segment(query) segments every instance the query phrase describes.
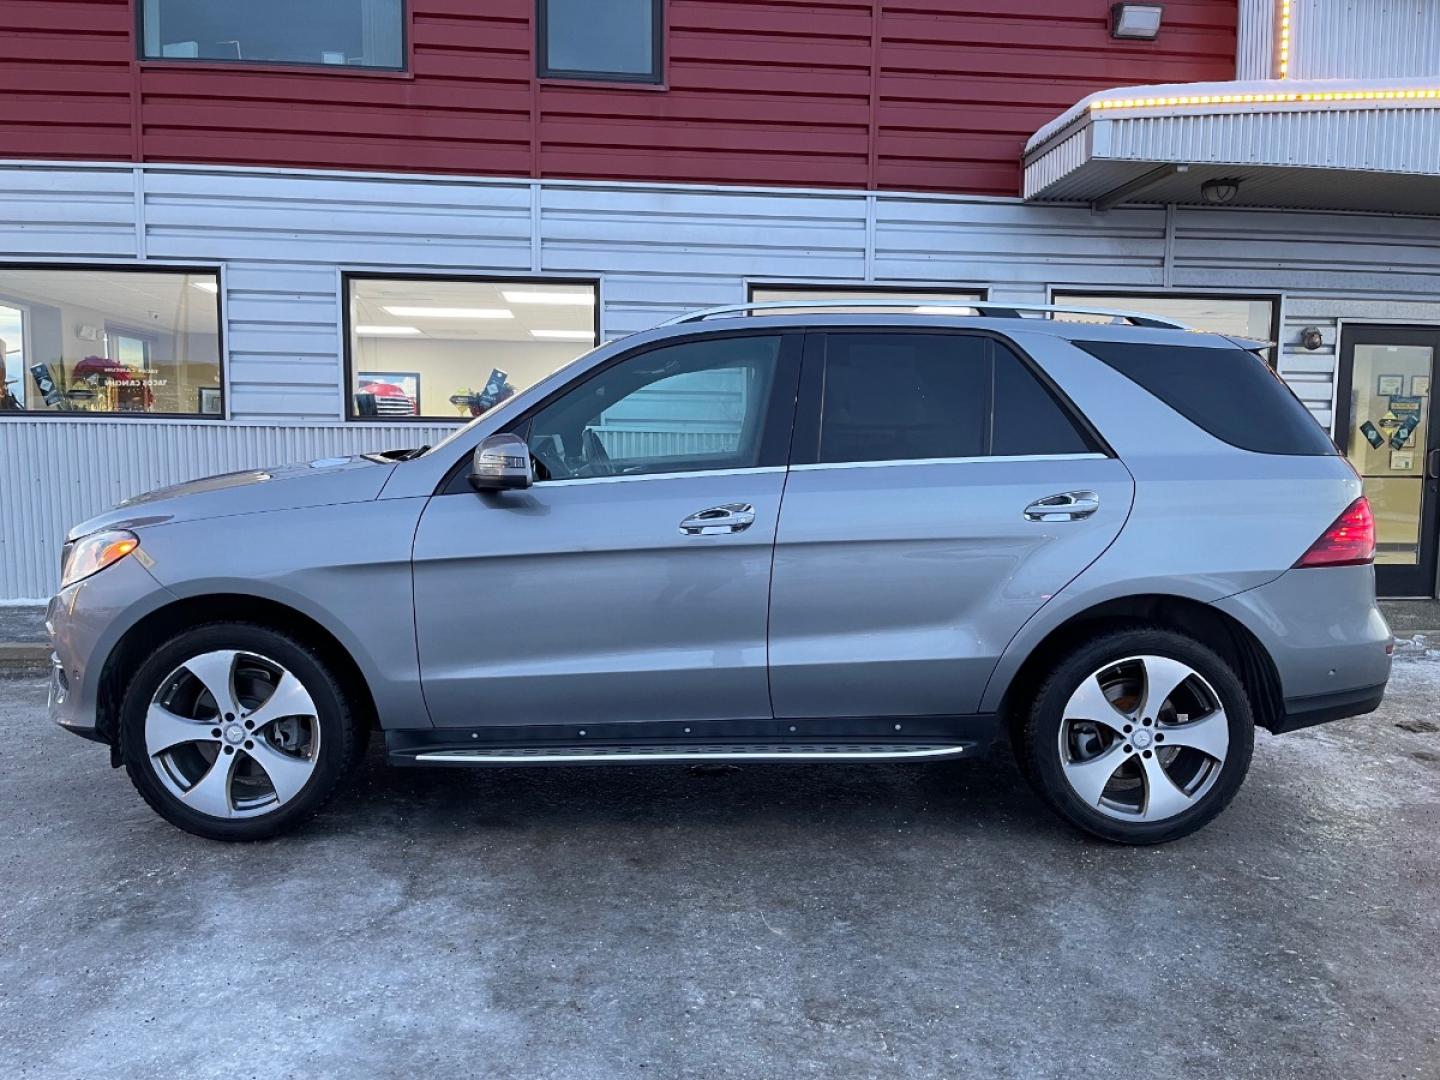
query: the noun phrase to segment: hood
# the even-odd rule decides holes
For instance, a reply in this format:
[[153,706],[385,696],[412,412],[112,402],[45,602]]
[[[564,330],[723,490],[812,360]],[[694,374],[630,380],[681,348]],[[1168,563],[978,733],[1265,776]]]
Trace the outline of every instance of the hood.
[[271,468],[229,473],[190,481],[135,496],[69,530],[68,541],[101,529],[114,528],[138,529],[162,524],[316,506],[368,501],[377,498],[396,463],[369,457],[335,457]]

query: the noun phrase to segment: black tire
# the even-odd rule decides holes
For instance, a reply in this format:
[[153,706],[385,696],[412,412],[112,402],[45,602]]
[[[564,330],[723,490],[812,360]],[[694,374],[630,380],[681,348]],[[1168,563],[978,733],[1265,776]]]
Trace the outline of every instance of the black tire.
[[[265,626],[238,622],[215,622],[188,629],[167,641],[141,665],[125,691],[120,714],[120,753],[130,779],[145,800],[165,820],[189,833],[216,840],[250,841],[268,838],[288,830],[321,808],[333,794],[342,777],[356,761],[361,740],[354,711],[336,675],[314,648],[292,635]],[[228,819],[199,812],[184,803],[157,777],[155,764],[146,751],[145,727],[147,710],[162,681],[188,660],[215,650],[236,650],[269,658],[298,678],[314,703],[320,734],[319,751],[310,777],[288,802],[258,816]]]
[[[1236,794],[1250,766],[1254,739],[1253,711],[1245,689],[1229,665],[1209,647],[1175,630],[1149,625],[1108,631],[1063,653],[1039,686],[1014,731],[1015,752],[1026,778],[1058,815],[1081,830],[1113,842],[1136,845],[1156,844],[1174,840],[1197,830],[1217,816]],[[1118,819],[1085,802],[1066,778],[1061,749],[1061,731],[1066,705],[1085,679],[1110,665],[1134,656],[1157,656],[1185,663],[1210,684],[1228,720],[1229,743],[1217,777],[1189,808],[1175,816],[1152,822]]]

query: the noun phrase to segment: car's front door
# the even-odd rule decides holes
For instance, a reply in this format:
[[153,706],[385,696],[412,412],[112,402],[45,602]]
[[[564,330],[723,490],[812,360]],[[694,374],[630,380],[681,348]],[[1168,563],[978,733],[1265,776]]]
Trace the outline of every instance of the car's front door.
[[1132,504],[1133,479],[1031,364],[996,337],[981,334],[849,330],[811,335],[807,343],[801,403],[777,540],[772,587],[770,646],[772,698],[777,718],[954,715],[975,712],[999,655],[1025,621],[1105,550],[1118,533]]
[[766,674],[766,632],[770,571],[798,381],[800,335],[737,332],[666,343],[622,358],[563,390],[511,426],[529,440],[538,480],[529,490],[479,494],[457,483],[431,500],[419,523],[414,550],[416,628],[426,701],[436,726],[571,725],[602,722],[767,719],[772,716]]

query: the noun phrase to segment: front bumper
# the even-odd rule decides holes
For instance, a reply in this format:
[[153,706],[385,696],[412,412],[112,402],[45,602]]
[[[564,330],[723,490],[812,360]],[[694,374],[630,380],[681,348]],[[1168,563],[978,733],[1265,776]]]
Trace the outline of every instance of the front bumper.
[[128,557],[61,591],[48,602],[46,625],[53,651],[48,710],[51,721],[84,738],[114,744],[113,717],[120,703],[103,698],[102,676],[105,663],[122,637],[141,617],[175,599],[134,557]]

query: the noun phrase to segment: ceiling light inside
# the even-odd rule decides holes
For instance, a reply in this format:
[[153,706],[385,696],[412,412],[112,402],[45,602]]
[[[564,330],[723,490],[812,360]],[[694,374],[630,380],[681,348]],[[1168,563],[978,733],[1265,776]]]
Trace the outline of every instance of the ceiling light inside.
[[212,294],[218,294],[218,284],[206,281],[191,282],[193,288]]
[[513,313],[509,309],[412,306],[384,306],[383,310],[398,317],[417,318],[493,319],[514,319]]
[[406,336],[417,335],[422,332],[414,326],[388,325],[358,325],[354,327],[354,332],[359,336]]
[[588,291],[581,292],[571,291],[544,291],[502,290],[502,295],[507,302],[515,304],[535,304],[581,306],[593,307],[595,302],[594,292]]
[[1116,3],[1111,6],[1111,36],[1116,39],[1153,40],[1157,37],[1161,26],[1163,7],[1157,4]]
[[590,330],[537,329],[530,330],[532,336],[538,339],[593,341],[595,336]]

